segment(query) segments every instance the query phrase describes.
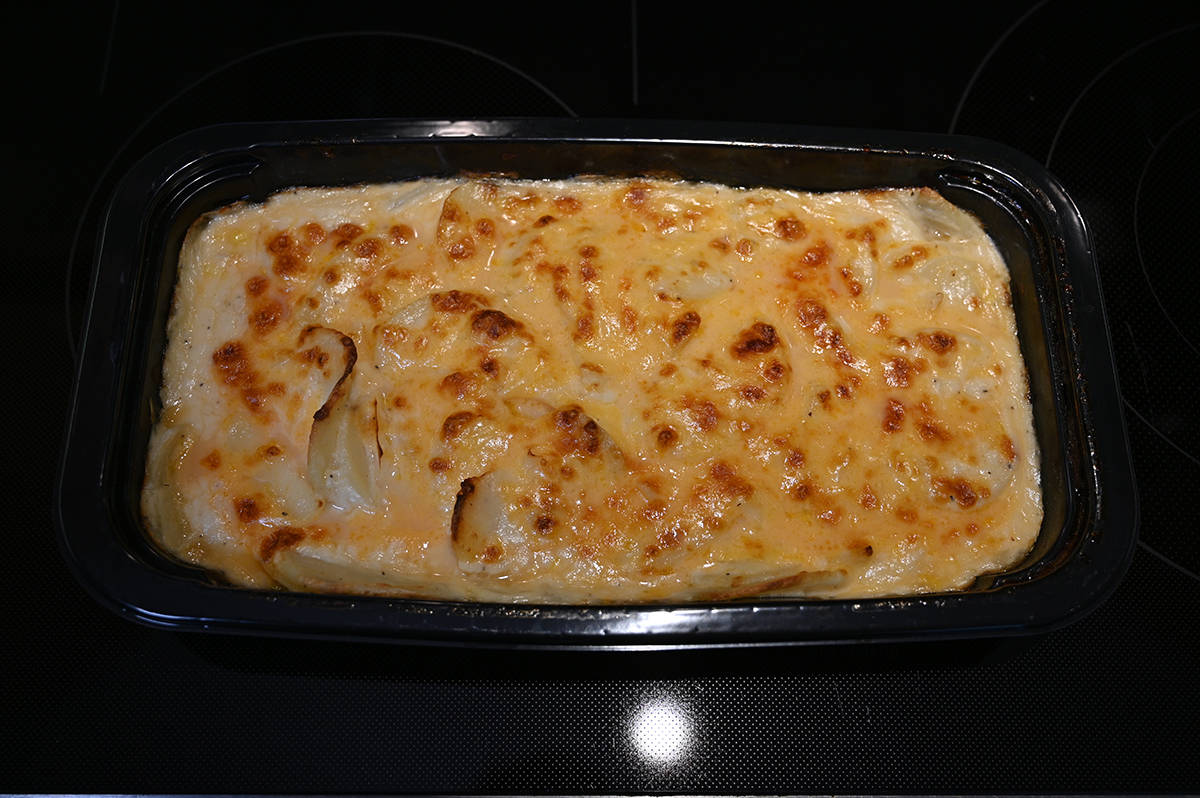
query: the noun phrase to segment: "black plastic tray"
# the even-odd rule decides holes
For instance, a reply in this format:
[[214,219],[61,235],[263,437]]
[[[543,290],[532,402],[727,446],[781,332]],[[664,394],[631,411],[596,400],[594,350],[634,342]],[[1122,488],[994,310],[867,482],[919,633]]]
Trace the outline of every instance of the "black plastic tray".
[[[1138,512],[1121,405],[1095,263],[1082,217],[1059,183],[1034,161],[1002,145],[977,138],[774,126],[670,122],[522,119],[446,122],[375,120],[227,125],[197,130],[166,143],[139,161],[117,186],[100,230],[89,309],[56,502],[61,547],[77,578],[99,601],[131,619],[162,627],[260,634],[452,644],[564,647],[675,647],[991,637],[1041,632],[1080,618],[1109,596],[1125,572],[1136,540]],[[1025,560],[1003,574],[984,576],[963,592],[868,600],[758,600],[710,605],[554,606],[484,604],[300,594],[230,587],[157,551],[144,532],[138,508],[147,442],[156,403],[179,246],[189,225],[203,213],[239,199],[261,200],[278,190],[299,185],[344,185],[468,172],[551,178],[580,174],[670,174],[689,179],[817,191],[928,185],[980,218],[1010,267],[1013,299],[1040,444],[1045,517],[1037,543]]]

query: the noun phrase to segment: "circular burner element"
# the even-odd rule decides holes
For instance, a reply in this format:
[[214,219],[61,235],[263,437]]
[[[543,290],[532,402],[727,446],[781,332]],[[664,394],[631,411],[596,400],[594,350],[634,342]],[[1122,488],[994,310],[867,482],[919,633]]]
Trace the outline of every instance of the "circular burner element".
[[1200,317],[1196,314],[1200,304],[1200,281],[1196,277],[1197,241],[1196,219],[1200,219],[1200,159],[1196,150],[1200,142],[1200,109],[1182,120],[1168,132],[1152,153],[1144,168],[1135,198],[1135,240],[1138,260],[1152,291],[1168,320],[1182,339],[1196,354],[1200,356]]
[[444,40],[399,33],[363,32],[307,37],[249,54],[209,73],[176,96],[157,113],[165,119],[176,119],[187,128],[216,121],[253,121],[273,119],[317,119],[381,117],[433,118],[483,118],[497,116],[553,116],[574,115],[570,108],[538,81],[500,60],[468,47]]

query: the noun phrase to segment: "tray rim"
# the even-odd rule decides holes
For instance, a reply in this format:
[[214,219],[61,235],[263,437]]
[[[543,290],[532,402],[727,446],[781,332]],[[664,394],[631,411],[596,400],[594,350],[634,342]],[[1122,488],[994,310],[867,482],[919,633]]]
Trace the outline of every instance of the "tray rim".
[[[101,604],[134,621],[166,628],[309,637],[532,648],[670,648],[994,637],[1044,632],[1080,619],[1109,597],[1124,575],[1136,544],[1139,507],[1098,272],[1085,221],[1059,181],[1033,160],[1003,144],[975,137],[890,131],[668,120],[513,119],[452,121],[388,119],[232,123],[199,128],[169,140],[143,156],[116,186],[102,219],[54,506],[58,544],[74,575]],[[1084,552],[1045,578],[994,592],[923,595],[893,599],[835,600],[768,600],[722,605],[637,605],[575,606],[501,605],[253,591],[187,583],[150,568],[126,551],[85,542],[70,531],[85,522],[115,524],[109,508],[70,502],[70,487],[88,483],[99,492],[108,478],[81,425],[96,415],[96,403],[83,402],[86,387],[114,377],[119,359],[103,329],[95,329],[98,301],[120,290],[101,285],[112,218],[121,203],[146,201],[144,184],[163,181],[218,153],[276,145],[373,144],[463,139],[596,143],[770,147],[889,156],[929,157],[986,168],[1034,192],[1055,219],[1059,257],[1069,267],[1068,304],[1073,322],[1085,324],[1087,346],[1074,349],[1074,366],[1092,422],[1087,442],[1101,516],[1092,520],[1109,528],[1083,544]],[[1104,566],[1093,573],[1072,567],[1079,559]],[[779,627],[777,620],[804,617],[803,628]],[[1027,604],[1055,609],[1030,618]],[[745,629],[746,615],[760,621]],[[900,632],[895,613],[906,619]],[[1056,576],[1055,592],[1045,589]]]

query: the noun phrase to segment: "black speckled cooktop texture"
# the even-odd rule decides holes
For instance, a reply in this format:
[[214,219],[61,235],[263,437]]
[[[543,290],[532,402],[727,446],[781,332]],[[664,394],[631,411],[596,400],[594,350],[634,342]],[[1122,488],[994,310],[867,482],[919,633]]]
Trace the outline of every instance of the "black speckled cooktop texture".
[[[728,7],[633,2],[597,4],[209,3],[185,6],[111,0],[76,9],[27,7],[10,25],[9,228],[1,303],[9,361],[2,479],[8,493],[0,603],[0,790],[44,792],[563,793],[931,793],[1197,792],[1200,760],[1193,751],[1200,708],[1200,548],[1196,523],[1200,480],[1200,330],[1195,245],[1200,125],[1198,14],[1150,4],[890,4],[882,8],[744,2]],[[1096,246],[1140,498],[1141,538],[1126,578],[1108,601],[1085,619],[1052,633],[1000,642],[673,652],[505,652],[242,638],[163,631],[132,624],[97,605],[71,577],[56,547],[51,505],[99,210],[115,179],[136,157],[177,133],[212,123],[284,118],[574,116],[767,122],[971,134],[1001,141],[1048,165],[1080,205]]]

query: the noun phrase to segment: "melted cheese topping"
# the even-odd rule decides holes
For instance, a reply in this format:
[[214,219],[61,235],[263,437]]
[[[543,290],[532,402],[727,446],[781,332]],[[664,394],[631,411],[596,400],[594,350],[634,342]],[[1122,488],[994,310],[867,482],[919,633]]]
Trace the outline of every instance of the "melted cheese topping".
[[818,194],[678,182],[598,180],[552,182],[434,180],[338,189],[301,189],[215,212],[193,227],[184,245],[164,367],[162,411],[150,443],[143,507],[150,533],[165,550],[247,586],[472,600],[580,603],[727,599],[753,595],[864,597],[956,589],[1021,559],[1038,535],[1042,513],[1036,444],[1005,265],[977,221],[928,189]]

